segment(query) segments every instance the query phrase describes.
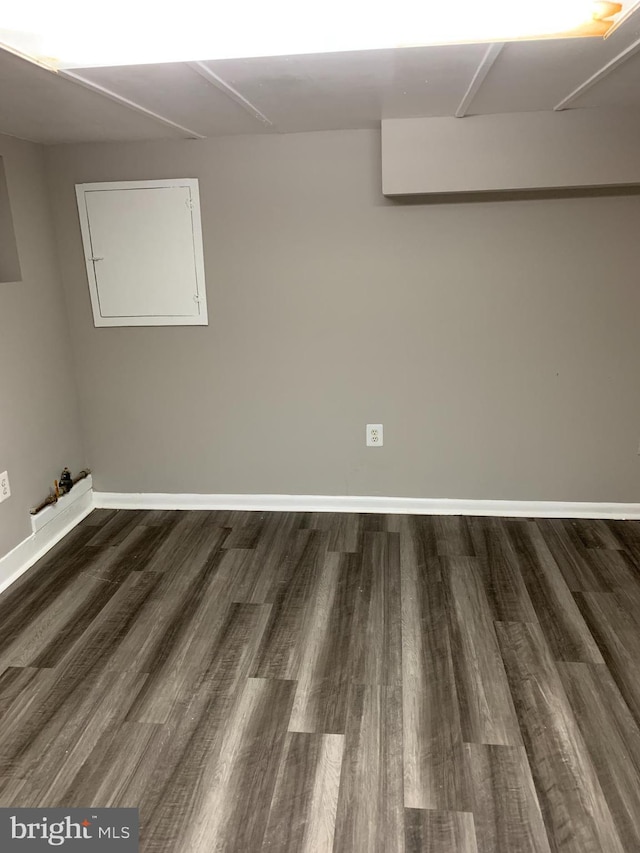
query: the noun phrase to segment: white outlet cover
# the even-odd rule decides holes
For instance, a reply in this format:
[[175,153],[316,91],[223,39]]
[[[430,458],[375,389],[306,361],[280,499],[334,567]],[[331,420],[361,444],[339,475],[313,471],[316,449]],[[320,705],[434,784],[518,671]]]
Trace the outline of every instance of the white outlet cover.
[[383,424],[366,424],[366,446],[373,447],[379,447],[383,446]]
[[0,502],[10,497],[11,493],[9,480],[7,471],[0,473]]

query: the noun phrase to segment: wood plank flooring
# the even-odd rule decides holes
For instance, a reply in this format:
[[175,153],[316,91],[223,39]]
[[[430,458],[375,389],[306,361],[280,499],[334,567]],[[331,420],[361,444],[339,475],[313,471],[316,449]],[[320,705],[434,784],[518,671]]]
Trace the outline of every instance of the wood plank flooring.
[[141,850],[145,853],[624,853],[640,852],[640,522],[580,521],[295,513],[120,511],[97,510],[0,598],[0,806],[137,806],[141,817]]

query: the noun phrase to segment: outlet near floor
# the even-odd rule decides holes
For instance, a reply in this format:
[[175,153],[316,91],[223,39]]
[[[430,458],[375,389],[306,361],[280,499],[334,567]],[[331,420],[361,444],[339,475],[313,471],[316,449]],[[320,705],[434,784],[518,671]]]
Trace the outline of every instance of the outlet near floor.
[[0,502],[1,502],[10,497],[11,493],[9,480],[7,471],[0,474]]
[[379,447],[383,445],[383,424],[366,424],[366,446],[375,447]]

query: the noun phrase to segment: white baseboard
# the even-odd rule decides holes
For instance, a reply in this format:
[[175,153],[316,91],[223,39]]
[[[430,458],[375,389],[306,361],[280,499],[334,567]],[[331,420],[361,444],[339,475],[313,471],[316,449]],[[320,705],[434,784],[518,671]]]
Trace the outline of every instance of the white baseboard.
[[121,509],[228,510],[377,513],[497,516],[511,517],[640,519],[640,503],[610,503],[474,500],[356,496],[179,494],[145,494],[94,492],[95,507]]
[[31,519],[34,532],[0,560],[0,593],[13,583],[93,510],[94,506],[91,476],[75,486],[69,494],[59,500],[57,504],[47,508]]
[[640,503],[630,503],[476,500],[355,496],[188,494],[149,494],[93,492],[90,476],[55,505],[45,510],[32,520],[35,532],[0,560],[0,592],[4,591],[95,508],[130,509],[282,511],[305,512],[334,512],[522,517],[614,519],[640,519]]

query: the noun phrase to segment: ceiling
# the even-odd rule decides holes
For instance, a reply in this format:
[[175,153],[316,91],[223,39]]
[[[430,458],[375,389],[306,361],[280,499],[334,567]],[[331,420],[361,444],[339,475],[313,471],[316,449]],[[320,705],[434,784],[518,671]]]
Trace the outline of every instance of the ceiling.
[[466,115],[551,110],[562,103],[567,108],[622,107],[640,109],[640,9],[608,39],[575,39],[509,43],[498,49],[476,44],[375,51],[156,65],[81,69],[55,74],[0,49],[0,132],[47,144],[78,142],[203,137],[253,133],[275,133],[377,127],[382,118]]

